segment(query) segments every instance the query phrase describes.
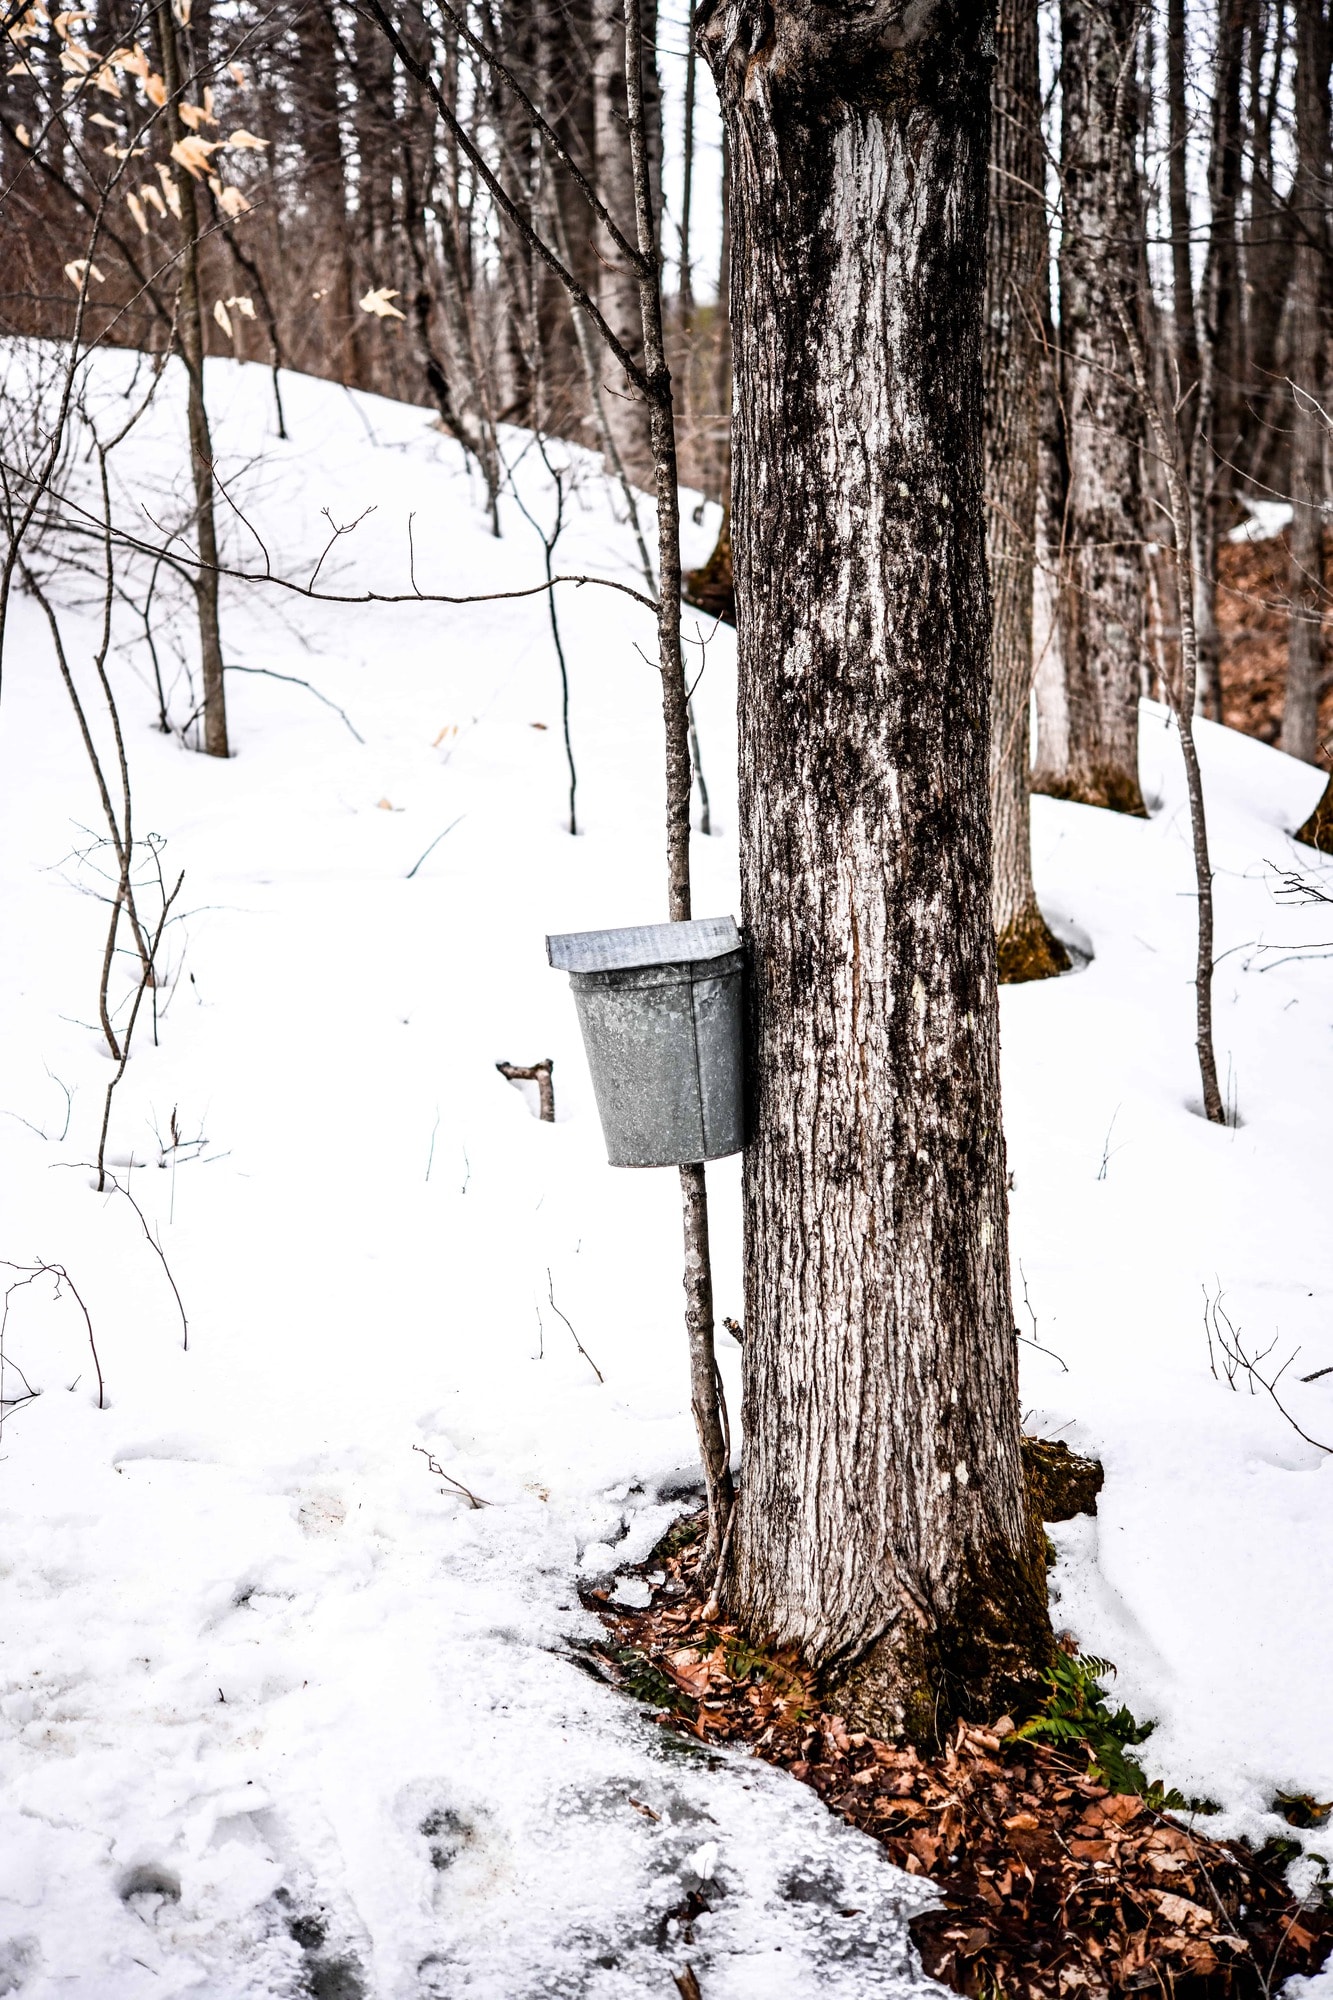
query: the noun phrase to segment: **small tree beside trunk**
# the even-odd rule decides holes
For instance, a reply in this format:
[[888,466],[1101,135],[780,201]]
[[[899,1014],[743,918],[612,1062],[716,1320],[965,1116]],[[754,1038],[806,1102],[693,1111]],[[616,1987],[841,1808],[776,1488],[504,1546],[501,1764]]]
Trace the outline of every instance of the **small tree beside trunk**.
[[1143,222],[1137,154],[1137,0],[1062,0],[1061,242],[1059,264],[1059,383],[1068,474],[1058,615],[1068,717],[1067,762],[1057,770],[1039,744],[1040,785],[1059,796],[1140,816],[1146,814],[1137,769],[1138,703],[1141,694],[1145,597],[1140,453],[1142,426],[1129,356],[1120,331],[1116,301],[1139,298]]
[[999,977],[1007,984],[1050,976],[1069,968],[1069,956],[1048,928],[1037,904],[1032,875],[1030,824],[1030,699],[1033,681],[1033,594],[1038,482],[1038,434],[1042,349],[1041,303],[1047,257],[1037,0],[1001,0],[997,22],[991,150],[984,373],[986,429],[986,549],[992,598],[992,692],[990,786],[993,859],[993,907]]

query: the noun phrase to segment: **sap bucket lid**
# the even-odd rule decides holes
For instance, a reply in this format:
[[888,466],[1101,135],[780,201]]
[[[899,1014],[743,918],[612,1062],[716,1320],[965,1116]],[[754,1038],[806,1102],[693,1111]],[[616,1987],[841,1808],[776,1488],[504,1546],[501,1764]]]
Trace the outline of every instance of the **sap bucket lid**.
[[577,933],[549,935],[546,940],[548,960],[553,968],[573,973],[617,972],[661,965],[704,962],[726,956],[740,948],[741,937],[733,916]]

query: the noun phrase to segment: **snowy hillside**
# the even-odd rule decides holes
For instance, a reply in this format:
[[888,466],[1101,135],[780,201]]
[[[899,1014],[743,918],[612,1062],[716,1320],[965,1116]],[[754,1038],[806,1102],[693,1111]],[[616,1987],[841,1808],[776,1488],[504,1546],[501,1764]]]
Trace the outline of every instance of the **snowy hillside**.
[[[595,585],[561,593],[581,833],[570,839],[558,672],[544,598],[473,606],[324,604],[261,582],[223,594],[227,660],[311,682],[229,675],[233,759],[217,765],[162,734],[141,623],[122,606],[111,667],[126,726],[138,834],[160,836],[167,885],[185,871],[163,989],[114,1100],[108,1158],[161,1240],[189,1325],[129,1201],[91,1186],[109,1059],[96,1017],[106,910],[93,896],[98,800],[40,611],[18,600],[0,704],[0,864],[9,926],[0,975],[0,1257],[63,1264],[89,1311],[107,1393],[101,1410],[84,1317],[46,1278],[13,1293],[3,1336],[5,1409],[0,1476],[0,1993],[147,1996],[647,2000],[689,1959],[709,2000],[895,1995],[926,1989],[904,1929],[923,1892],[788,1777],[746,1760],[688,1751],[580,1669],[578,1582],[648,1553],[693,1479],[675,1176],[607,1168],[566,981],[545,966],[543,934],[664,916],[659,698],[649,614]],[[1204,1300],[1215,1297],[1268,1372],[1300,1347],[1279,1393],[1305,1432],[1332,1440],[1333,1366],[1333,1276],[1325,1156],[1333,1083],[1332,913],[1275,901],[1275,868],[1333,869],[1286,838],[1321,790],[1320,775],[1234,733],[1200,730],[1218,884],[1217,1049],[1240,1126],[1213,1129],[1194,1110],[1191,868],[1181,766],[1165,716],[1144,710],[1145,823],[1037,799],[1033,841],[1042,903],[1092,961],[1065,979],[1002,995],[1015,1274],[1027,1426],[1103,1458],[1100,1516],[1057,1528],[1056,1621],[1120,1666],[1116,1694],[1160,1726],[1143,1753],[1154,1774],[1227,1807],[1226,1830],[1291,1834],[1268,1809],[1278,1789],[1333,1797],[1332,1603],[1333,1467],[1263,1396],[1211,1373]],[[308,582],[330,530],[371,511],[325,560],[320,590],[426,589],[466,593],[538,582],[542,543],[510,497],[495,541],[460,455],[421,411],[285,377],[290,443],[276,441],[265,371],[208,364],[232,561]],[[693,844],[697,913],[735,911],[734,639],[712,634],[696,702],[715,836]],[[180,513],[180,382],[114,460],[123,521]],[[560,451],[576,483],[556,567],[636,582],[634,545],[591,463]],[[740,1314],[738,1167],[710,1168],[719,1314]],[[94,585],[71,570],[60,583],[73,671],[93,706]],[[555,1057],[554,1127],[494,1067]],[[550,478],[526,439],[505,440],[526,508],[550,520]],[[705,1880],[713,1903],[687,1950],[672,1912]],[[160,663],[179,717],[191,707],[167,642]],[[108,408],[134,363],[99,363]],[[694,561],[712,547],[716,514],[688,527]],[[737,1413],[739,1351],[723,1337],[722,1369]],[[122,1021],[134,987],[128,960],[112,988]]]

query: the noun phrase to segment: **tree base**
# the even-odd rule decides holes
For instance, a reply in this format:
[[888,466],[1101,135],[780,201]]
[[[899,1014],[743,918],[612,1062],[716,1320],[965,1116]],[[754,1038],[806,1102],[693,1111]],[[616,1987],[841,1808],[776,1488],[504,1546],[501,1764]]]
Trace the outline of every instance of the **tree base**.
[[1104,1471],[1101,1462],[1073,1453],[1063,1441],[1043,1439],[1025,1435],[1022,1440],[1024,1474],[1029,1500],[1036,1518],[1042,1523],[1063,1522],[1082,1514],[1096,1516],[1097,1498],[1104,1483]]
[[1070,969],[1071,960],[1063,945],[1052,934],[1036,905],[1032,904],[998,933],[996,943],[998,976],[1000,984],[1014,984],[1056,976]]
[[1137,777],[1112,767],[1098,767],[1079,774],[1059,778],[1035,772],[1029,784],[1030,791],[1056,798],[1119,812],[1128,816],[1147,819],[1149,815]]
[[1054,1653],[1041,1540],[1035,1535],[1021,1558],[1004,1554],[972,1566],[947,1620],[930,1627],[907,1617],[854,1664],[821,1677],[821,1692],[827,1707],[843,1715],[848,1727],[931,1751],[938,1749],[959,1721],[986,1722],[1007,1715],[1019,1722],[1036,1712],[1047,1691],[1046,1671]]
[[1323,853],[1333,854],[1333,780],[1331,778],[1312,814],[1293,836],[1296,841],[1310,846]]

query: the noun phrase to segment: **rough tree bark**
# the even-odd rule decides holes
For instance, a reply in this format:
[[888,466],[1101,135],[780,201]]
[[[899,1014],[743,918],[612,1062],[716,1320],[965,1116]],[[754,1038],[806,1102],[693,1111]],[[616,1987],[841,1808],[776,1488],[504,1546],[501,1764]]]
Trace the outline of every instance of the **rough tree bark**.
[[1238,300],[1237,210],[1242,188],[1242,79],[1247,0],[1218,0],[1209,185],[1209,240],[1198,306],[1195,394],[1184,426],[1193,530],[1194,619],[1198,660],[1197,687],[1199,711],[1215,720],[1221,720],[1220,639],[1217,621],[1218,551],[1223,501],[1233,486],[1239,439],[1237,388],[1238,364],[1237,320]]
[[[603,201],[624,234],[633,239],[635,208],[634,172],[630,148],[627,116],[625,18],[623,0],[592,0],[592,50],[597,187]],[[637,358],[643,353],[638,274],[602,227],[594,235],[598,267],[597,301],[604,316],[622,345]],[[644,401],[622,377],[606,383],[606,412],[619,457],[632,478],[642,483],[651,477],[652,455],[649,411]],[[652,113],[658,102],[652,52],[655,42],[655,6],[645,10],[645,40],[651,74],[645,78],[645,122],[649,129],[650,179],[660,183],[654,152]]]
[[734,513],[741,694],[742,905],[752,964],[753,1135],[745,1157],[745,1474],[723,1592],[751,1634],[803,1650],[848,1718],[927,1740],[961,1711],[983,1715],[1022,1703],[1050,1644],[1044,1571],[1024,1499],[1008,1264],[987,799],[989,629],[982,496],[981,346],[991,20],[972,0],[840,0],[814,11],[799,0],[705,0],[697,28],[723,100],[733,177]]
[[1292,198],[1296,235],[1290,299],[1291,469],[1290,610],[1287,676],[1279,747],[1294,757],[1313,763],[1318,751],[1318,716],[1324,673],[1322,621],[1326,604],[1323,576],[1325,414],[1323,410],[1324,347],[1323,276],[1326,257],[1329,149],[1329,27],[1326,0],[1302,0],[1296,11],[1296,84],[1297,166]]
[[1047,977],[1068,969],[1068,954],[1050,932],[1037,904],[1032,875],[1030,825],[1030,700],[1033,678],[1033,602],[1041,348],[1040,301],[1047,256],[1037,0],[1000,0],[993,94],[984,372],[986,424],[986,548],[992,596],[992,700],[990,766],[993,862],[993,908],[999,976],[1003,983]]
[[1137,92],[1135,72],[1136,0],[1062,0],[1062,131],[1063,228],[1060,257],[1060,343],[1069,476],[1065,585],[1061,593],[1061,641],[1069,714],[1069,762],[1061,796],[1137,815],[1145,814],[1137,767],[1137,733],[1145,602],[1140,464],[1141,420],[1128,356],[1118,327],[1117,301],[1138,299],[1142,221],[1136,153]]
[[[194,590],[199,626],[203,691],[203,747],[207,754],[226,758],[229,754],[223,661],[220,635],[218,552],[215,522],[213,456],[204,390],[204,338],[198,262],[199,220],[193,177],[183,169],[177,174],[182,242],[179,289],[179,327],[181,355],[187,372],[187,415],[199,564]],[[184,88],[176,26],[169,0],[157,0],[156,25],[167,97],[164,113],[169,141],[174,148],[185,135],[178,108]]]
[[1048,273],[1041,289],[1042,335],[1039,382],[1038,460],[1034,602],[1034,683],[1037,743],[1029,790],[1061,797],[1067,781],[1069,764],[1069,721],[1060,628],[1060,601],[1063,585],[1068,502],[1068,471],[1060,369]]
[[1171,237],[1172,299],[1172,341],[1181,397],[1187,396],[1198,377],[1198,355],[1195,325],[1191,257],[1192,220],[1188,184],[1188,147],[1190,123],[1186,96],[1187,46],[1186,0],[1167,0],[1168,200]]

